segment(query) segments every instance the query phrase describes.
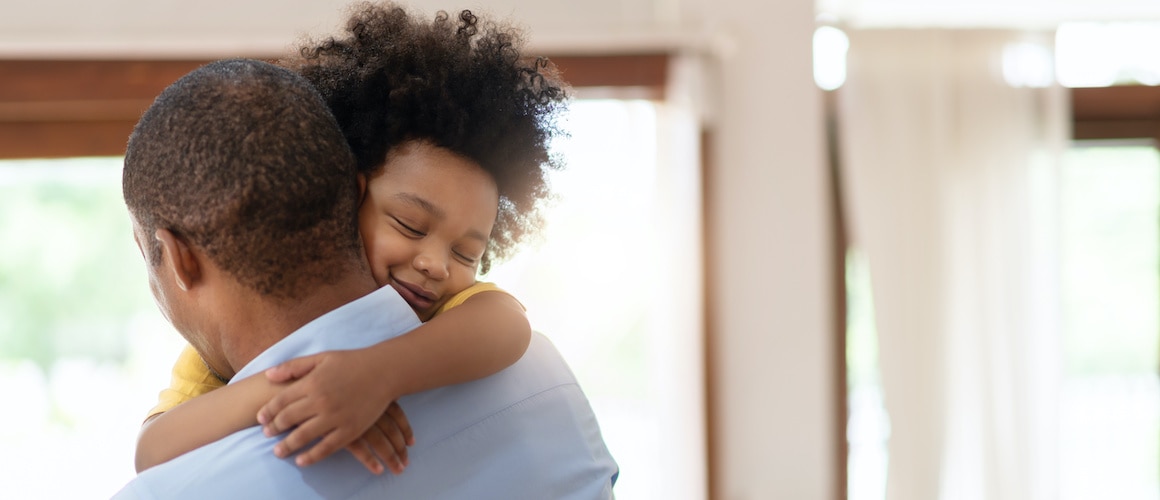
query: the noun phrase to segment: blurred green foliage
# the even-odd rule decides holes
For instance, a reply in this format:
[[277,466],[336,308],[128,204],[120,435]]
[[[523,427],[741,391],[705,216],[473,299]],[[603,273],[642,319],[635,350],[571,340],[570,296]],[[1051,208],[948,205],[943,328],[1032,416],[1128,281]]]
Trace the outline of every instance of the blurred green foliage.
[[126,326],[136,311],[152,307],[139,254],[132,240],[128,218],[120,193],[120,158],[0,162],[0,341],[0,359],[28,359],[47,369],[60,357],[81,356],[103,361],[123,361],[127,351]]

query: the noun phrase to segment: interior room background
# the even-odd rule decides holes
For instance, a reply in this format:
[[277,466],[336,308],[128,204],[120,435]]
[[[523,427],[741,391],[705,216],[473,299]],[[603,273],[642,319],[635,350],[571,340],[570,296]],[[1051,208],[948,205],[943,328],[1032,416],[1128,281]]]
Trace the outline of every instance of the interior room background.
[[[571,167],[553,181],[562,193],[542,242],[487,277],[514,291],[529,308],[532,324],[559,345],[591,398],[610,448],[622,467],[618,498],[1160,499],[1160,285],[1160,163],[1155,148],[1160,100],[1150,89],[1160,81],[1160,6],[1137,1],[701,0],[486,1],[446,3],[418,0],[405,4],[421,12],[470,8],[513,20],[527,29],[530,50],[554,57],[577,89],[566,124],[572,135],[555,146]],[[64,1],[0,5],[0,325],[0,382],[8,389],[0,436],[0,497],[108,497],[132,476],[131,455],[140,417],[162,385],[181,342],[152,305],[120,197],[119,172],[124,135],[157,90],[201,61],[231,56],[278,57],[303,37],[337,30],[347,1]],[[45,482],[65,470],[74,480]]]

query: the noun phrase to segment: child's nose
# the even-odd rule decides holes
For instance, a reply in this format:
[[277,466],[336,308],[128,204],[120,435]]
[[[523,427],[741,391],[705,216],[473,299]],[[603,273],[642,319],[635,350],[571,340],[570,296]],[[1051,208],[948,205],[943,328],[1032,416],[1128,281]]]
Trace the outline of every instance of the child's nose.
[[416,256],[415,261],[415,267],[426,275],[431,279],[442,280],[447,278],[449,274],[446,256],[442,256],[437,252],[423,252]]

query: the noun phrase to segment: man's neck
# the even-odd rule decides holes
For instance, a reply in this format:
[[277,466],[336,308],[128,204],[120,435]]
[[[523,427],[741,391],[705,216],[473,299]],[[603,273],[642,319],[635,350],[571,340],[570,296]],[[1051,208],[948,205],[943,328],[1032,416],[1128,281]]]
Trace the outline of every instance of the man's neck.
[[334,284],[315,287],[306,297],[292,301],[278,301],[252,294],[247,295],[250,300],[239,300],[231,304],[230,322],[222,331],[220,341],[227,368],[230,372],[221,374],[230,378],[261,353],[313,320],[376,290],[377,286],[369,275],[365,276],[352,275]]

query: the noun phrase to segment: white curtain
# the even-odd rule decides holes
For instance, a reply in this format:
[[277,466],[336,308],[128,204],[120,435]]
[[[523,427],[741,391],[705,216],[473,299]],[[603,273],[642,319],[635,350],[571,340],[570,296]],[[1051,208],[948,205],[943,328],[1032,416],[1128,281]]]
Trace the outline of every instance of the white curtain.
[[884,404],[890,420],[887,500],[973,499],[1032,500],[1056,498],[1056,414],[1059,373],[1057,254],[1054,192],[1056,160],[1068,137],[1066,93],[1058,87],[1017,88],[1004,79],[1004,54],[1022,53],[1023,59],[1007,59],[1008,74],[1036,65],[1026,54],[1050,54],[1051,36],[992,30],[851,30],[847,84],[838,91],[842,174],[853,243],[863,251],[869,263],[878,333]]

